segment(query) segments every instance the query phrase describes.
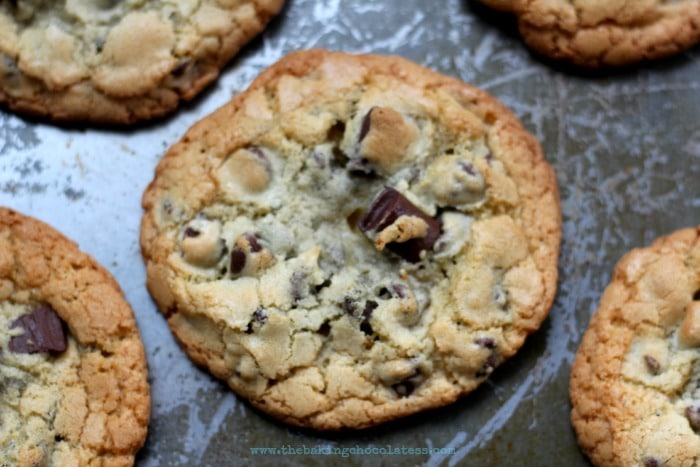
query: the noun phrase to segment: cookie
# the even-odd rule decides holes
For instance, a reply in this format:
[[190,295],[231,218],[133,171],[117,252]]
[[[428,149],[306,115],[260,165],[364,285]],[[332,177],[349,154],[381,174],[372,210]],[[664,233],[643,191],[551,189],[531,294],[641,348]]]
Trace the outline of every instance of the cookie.
[[117,284],[105,269],[68,239],[46,224],[4,208],[0,208],[0,466],[78,465],[133,466],[135,452],[144,444],[149,420],[150,402],[145,355],[132,312]]
[[102,124],[129,124],[162,116],[175,109],[180,101],[191,99],[218,76],[220,69],[249,41],[259,33],[283,5],[283,0],[191,1],[104,1],[70,0],[63,2],[51,2],[36,0],[0,0],[0,103],[19,113],[45,117],[58,121],[84,121]]
[[687,49],[700,42],[700,0],[637,0],[633,1],[621,0],[600,1],[596,0],[478,0],[491,7],[517,15],[519,29],[524,40],[531,48],[539,53],[558,60],[564,60],[583,67],[610,67],[627,65],[644,60],[656,59],[674,54]]
[[163,157],[143,198],[141,242],[149,290],[187,353],[256,407],[289,424],[324,430],[367,427],[453,401],[477,387],[536,330],[548,313],[555,292],[561,224],[558,191],[552,168],[545,161],[539,145],[509,110],[483,91],[396,57],[311,50],[289,55],[262,73],[246,91],[190,129]]
[[700,454],[700,226],[678,231],[657,240],[648,247],[633,250],[621,259],[584,336],[575,358],[571,378],[572,422],[583,450],[596,465],[683,466],[697,465]]

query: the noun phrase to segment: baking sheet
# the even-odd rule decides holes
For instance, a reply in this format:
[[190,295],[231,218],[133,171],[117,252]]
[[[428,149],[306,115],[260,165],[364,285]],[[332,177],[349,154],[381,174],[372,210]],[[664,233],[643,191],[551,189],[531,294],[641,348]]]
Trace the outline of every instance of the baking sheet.
[[[519,39],[512,19],[463,0],[432,2],[417,0],[290,0],[279,18],[224,71],[219,81],[202,96],[164,121],[126,131],[58,127],[25,120],[0,110],[0,203],[48,222],[73,239],[113,273],[134,308],[148,356],[152,394],[152,419],[148,440],[137,459],[138,466],[246,465],[325,465],[331,462],[353,465],[554,465],[583,466],[589,464],[578,448],[569,421],[568,377],[575,349],[616,262],[624,252],[678,228],[700,224],[700,50],[696,48],[672,59],[611,74],[573,72],[530,55]],[[158,159],[192,124],[244,89],[258,72],[290,51],[315,47],[347,51],[397,54],[485,89],[507,104],[541,141],[547,157],[556,170],[561,193],[564,224],[558,297],[544,326],[475,393],[450,406],[358,433],[323,435],[280,425],[236,398],[225,386],[192,364],[175,342],[144,287],[145,273],[139,250],[140,196],[151,179]],[[409,454],[411,448],[448,448],[451,452]],[[276,448],[280,454],[255,454],[250,448]],[[331,450],[334,454],[303,454],[312,450]]]

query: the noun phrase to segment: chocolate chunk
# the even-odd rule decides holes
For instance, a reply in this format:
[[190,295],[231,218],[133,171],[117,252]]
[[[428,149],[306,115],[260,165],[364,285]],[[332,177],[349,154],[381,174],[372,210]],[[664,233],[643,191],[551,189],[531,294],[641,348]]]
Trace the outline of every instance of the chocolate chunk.
[[172,76],[178,77],[183,76],[185,73],[190,67],[193,61],[186,59],[185,60],[181,60],[171,72]]
[[191,227],[187,227],[184,232],[184,236],[192,238],[197,237],[201,234],[201,232]]
[[253,314],[253,316],[254,320],[260,323],[264,323],[266,322],[268,318],[263,309],[261,308],[257,308]]
[[692,429],[696,431],[700,431],[700,406],[696,405],[694,406],[690,406],[686,407],[685,411],[685,415],[688,420],[690,425]]
[[494,353],[488,356],[479,371],[478,370],[475,376],[479,378],[487,376],[492,373],[495,368],[498,364],[499,356]]
[[230,270],[232,274],[236,275],[241,273],[245,266],[246,262],[246,255],[244,251],[240,248],[237,247],[232,250],[230,257]]
[[328,321],[324,321],[317,331],[317,332],[323,336],[327,336],[330,335],[331,327],[329,322]]
[[249,322],[245,331],[246,334],[250,334],[254,332],[253,328],[254,324],[263,325],[267,321],[268,317],[262,308],[257,308],[254,312],[252,316],[253,319]]
[[650,372],[654,375],[658,375],[661,371],[661,366],[658,360],[657,360],[653,357],[649,355],[645,355],[644,358],[647,367]]
[[489,337],[480,337],[475,340],[475,343],[480,346],[489,349],[495,349],[496,347],[496,343],[494,339]]
[[699,290],[694,293],[693,298],[694,301],[700,301],[700,290]]
[[345,123],[342,121],[336,121],[328,130],[326,139],[335,143],[339,145],[342,140],[345,132]]
[[67,346],[67,342],[63,323],[55,311],[49,305],[39,305],[29,313],[21,316],[12,322],[10,329],[21,328],[25,331],[22,335],[12,337],[9,344],[9,349],[15,353],[27,353],[31,354],[41,352],[45,352],[60,353],[65,351]]
[[372,312],[378,307],[378,303],[372,300],[368,300],[365,304],[362,314],[362,320],[360,326],[360,330],[364,332],[367,336],[373,334],[373,330],[371,326],[369,321],[371,317]]
[[398,298],[402,299],[407,297],[408,296],[407,291],[407,287],[401,284],[396,283],[398,284],[392,284],[390,288],[394,295]]
[[360,220],[358,226],[367,235],[381,231],[392,224],[402,215],[419,217],[427,223],[428,231],[424,238],[414,238],[402,243],[394,242],[387,244],[386,248],[410,262],[418,262],[422,251],[430,251],[441,232],[441,226],[440,222],[424,213],[394,188],[386,187],[373,201]]
[[471,163],[463,161],[459,161],[459,166],[463,171],[472,176],[477,176],[477,172],[473,165]]
[[248,242],[249,243],[251,252],[259,252],[262,250],[262,246],[260,244],[256,235],[246,234],[245,237]]
[[345,312],[353,316],[355,316],[357,308],[357,301],[352,298],[348,296],[347,295],[344,299],[343,304],[343,308]]
[[372,300],[366,301],[364,307],[360,310],[360,305],[357,300],[351,297],[347,296],[344,298],[343,307],[344,311],[355,318],[360,319],[360,328],[365,334],[370,335],[374,332],[369,322],[373,311],[378,307],[378,303]]
[[358,142],[362,142],[369,132],[371,124],[371,114],[375,107],[372,107],[367,113],[364,117],[362,121],[360,131],[358,137]]

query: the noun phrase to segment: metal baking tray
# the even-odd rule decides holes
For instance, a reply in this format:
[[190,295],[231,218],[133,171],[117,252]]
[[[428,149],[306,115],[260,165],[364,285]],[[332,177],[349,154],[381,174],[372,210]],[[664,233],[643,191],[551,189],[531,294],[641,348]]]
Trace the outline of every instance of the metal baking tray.
[[[139,466],[320,465],[336,462],[358,465],[490,466],[495,465],[589,465],[577,446],[569,421],[568,381],[574,352],[617,260],[628,250],[678,228],[700,224],[700,52],[698,48],[663,61],[614,72],[583,73],[532,55],[520,41],[514,19],[463,0],[428,2],[421,0],[290,0],[278,18],[227,67],[218,81],[198,98],[165,120],[125,130],[62,127],[26,120],[0,110],[0,203],[48,222],[74,240],[114,274],[134,309],[147,352],[152,392],[152,417],[148,439],[136,460]],[[547,158],[557,171],[564,220],[558,296],[547,320],[514,358],[503,364],[479,390],[450,406],[360,432],[321,434],[284,426],[253,409],[207,373],[194,366],[174,340],[146,290],[144,269],[139,250],[140,197],[162,155],[190,126],[238,93],[263,69],[290,51],[315,47],[399,55],[485,89],[510,107],[541,141]],[[253,448],[276,448],[275,454],[255,453]],[[440,452],[425,455],[426,449],[448,448]]]

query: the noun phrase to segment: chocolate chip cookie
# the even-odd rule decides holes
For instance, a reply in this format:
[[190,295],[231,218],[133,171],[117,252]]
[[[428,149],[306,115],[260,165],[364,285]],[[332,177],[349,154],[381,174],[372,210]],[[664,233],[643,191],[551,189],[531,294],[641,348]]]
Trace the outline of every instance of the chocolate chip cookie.
[[189,1],[109,1],[69,0],[57,2],[38,0],[0,0],[0,103],[18,112],[63,121],[85,121],[103,124],[128,124],[161,116],[173,110],[181,100],[190,100],[219,75],[219,69],[234,56],[242,46],[259,33],[283,5],[283,0]]
[[553,170],[545,161],[539,145],[510,111],[485,92],[397,57],[346,54],[317,50],[291,54],[262,73],[245,92],[194,126],[164,157],[143,197],[142,252],[147,268],[148,288],[178,339],[194,361],[204,366],[257,407],[287,423],[325,430],[366,427],[450,402],[476,388],[536,330],[548,313],[555,292],[561,224],[558,191]]
[[537,52],[555,59],[560,59],[585,67],[603,67],[627,65],[636,62],[668,56],[687,49],[700,42],[700,0],[537,0],[478,0],[483,3],[497,9],[517,14],[519,28],[525,42]]
[[668,466],[697,465],[700,454],[700,227],[677,231],[656,241],[649,247],[632,250],[619,263],[584,336],[573,365],[570,390],[573,405],[572,419],[581,447],[596,465],[607,466],[619,465]]
[[135,452],[144,444],[149,420],[150,399],[145,356],[132,311],[116,283],[107,272],[72,242],[46,224],[0,207],[0,466],[133,465]]

